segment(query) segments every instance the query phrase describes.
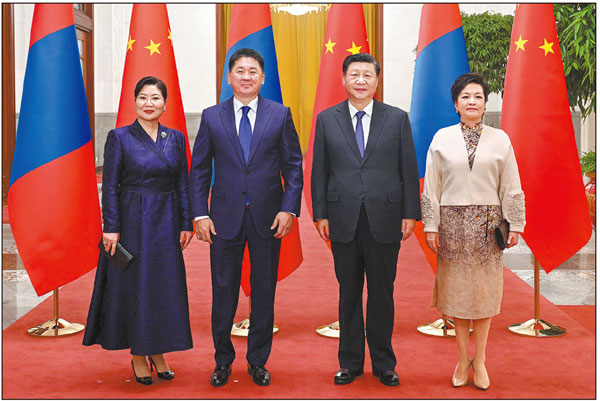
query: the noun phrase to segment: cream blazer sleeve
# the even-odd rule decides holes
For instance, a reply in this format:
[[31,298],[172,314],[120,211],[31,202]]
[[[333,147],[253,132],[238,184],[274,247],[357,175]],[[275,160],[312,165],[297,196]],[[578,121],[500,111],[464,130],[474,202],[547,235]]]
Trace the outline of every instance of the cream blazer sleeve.
[[525,225],[525,198],[521,186],[517,163],[512,145],[509,145],[509,149],[507,153],[500,172],[499,183],[499,196],[501,203],[504,217],[509,223],[509,231],[523,233]]
[[424,232],[438,232],[440,220],[440,205],[442,186],[442,178],[441,165],[438,153],[434,151],[437,134],[433,139],[428,150],[426,161],[426,170],[424,178],[424,186],[421,201],[422,220],[424,225]]

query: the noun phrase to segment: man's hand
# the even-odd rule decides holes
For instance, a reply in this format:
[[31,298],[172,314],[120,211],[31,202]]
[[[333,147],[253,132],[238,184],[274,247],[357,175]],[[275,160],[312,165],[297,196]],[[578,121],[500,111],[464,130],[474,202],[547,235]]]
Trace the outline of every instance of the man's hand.
[[195,222],[195,229],[197,238],[202,241],[207,242],[212,245],[213,243],[211,236],[211,233],[216,236],[216,233],[213,222],[210,218],[204,218],[206,219],[201,219]]
[[435,232],[426,232],[425,235],[426,243],[429,248],[436,254],[438,253],[439,247],[439,233]]
[[402,241],[406,241],[412,234],[414,230],[415,224],[416,226],[416,220],[414,219],[402,219],[402,232],[403,236]]
[[180,231],[180,241],[181,249],[184,250],[188,245],[192,239],[193,237],[193,232],[191,231]]
[[275,238],[280,239],[284,237],[290,233],[293,225],[293,215],[287,212],[282,211],[277,214],[270,229],[272,230],[277,228],[277,232],[274,235]]
[[316,227],[320,235],[323,240],[328,241],[330,240],[329,233],[329,224],[328,219],[319,219],[316,223]]

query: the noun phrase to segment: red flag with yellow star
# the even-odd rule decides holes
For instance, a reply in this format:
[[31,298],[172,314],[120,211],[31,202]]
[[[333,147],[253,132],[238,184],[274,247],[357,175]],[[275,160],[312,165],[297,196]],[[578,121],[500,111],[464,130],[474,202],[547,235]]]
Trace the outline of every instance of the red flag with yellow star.
[[363,10],[363,5],[359,3],[353,4],[332,4],[328,14],[320,67],[319,76],[314,105],[310,137],[304,165],[304,185],[303,189],[306,205],[312,218],[311,179],[311,170],[313,154],[315,128],[317,115],[322,111],[341,102],[348,97],[342,82],[342,62],[349,54],[369,53],[369,45],[367,39],[366,27]]
[[563,66],[552,4],[519,4],[517,8],[513,25],[504,90],[501,127],[510,136],[518,164],[526,205],[526,225],[523,238],[544,269],[549,272],[572,256],[588,242],[592,231],[584,189],[568,99]]
[[188,167],[191,161],[191,155],[175,59],[167,9],[165,4],[134,4],[132,12],[120,101],[116,125],[118,127],[131,124],[137,117],[134,105],[134,87],[143,76],[154,76],[162,80],[167,85],[167,109],[160,119],[160,123],[170,128],[176,129],[184,133],[186,140]]

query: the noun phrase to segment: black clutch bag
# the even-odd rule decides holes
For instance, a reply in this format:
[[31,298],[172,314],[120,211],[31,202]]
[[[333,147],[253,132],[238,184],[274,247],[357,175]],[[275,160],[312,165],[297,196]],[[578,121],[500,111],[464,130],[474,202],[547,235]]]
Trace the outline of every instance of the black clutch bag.
[[505,218],[494,230],[496,241],[500,249],[503,250],[507,247],[506,246],[508,238],[509,228],[509,224],[508,222]]
[[116,247],[115,254],[111,256],[110,252],[106,252],[102,240],[99,244],[100,249],[111,263],[118,268],[123,269],[127,268],[128,264],[134,259],[134,256],[129,253],[118,241]]

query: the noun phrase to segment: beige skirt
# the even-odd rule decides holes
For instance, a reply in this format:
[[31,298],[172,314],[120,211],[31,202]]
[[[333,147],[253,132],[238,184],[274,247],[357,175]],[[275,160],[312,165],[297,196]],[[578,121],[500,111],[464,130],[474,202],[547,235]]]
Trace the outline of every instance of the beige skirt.
[[495,243],[494,228],[503,220],[501,206],[474,206],[442,206],[440,212],[439,240],[440,244],[435,281],[431,306],[436,307],[444,315],[466,319],[479,319],[497,315],[500,311],[503,289],[503,253]]

